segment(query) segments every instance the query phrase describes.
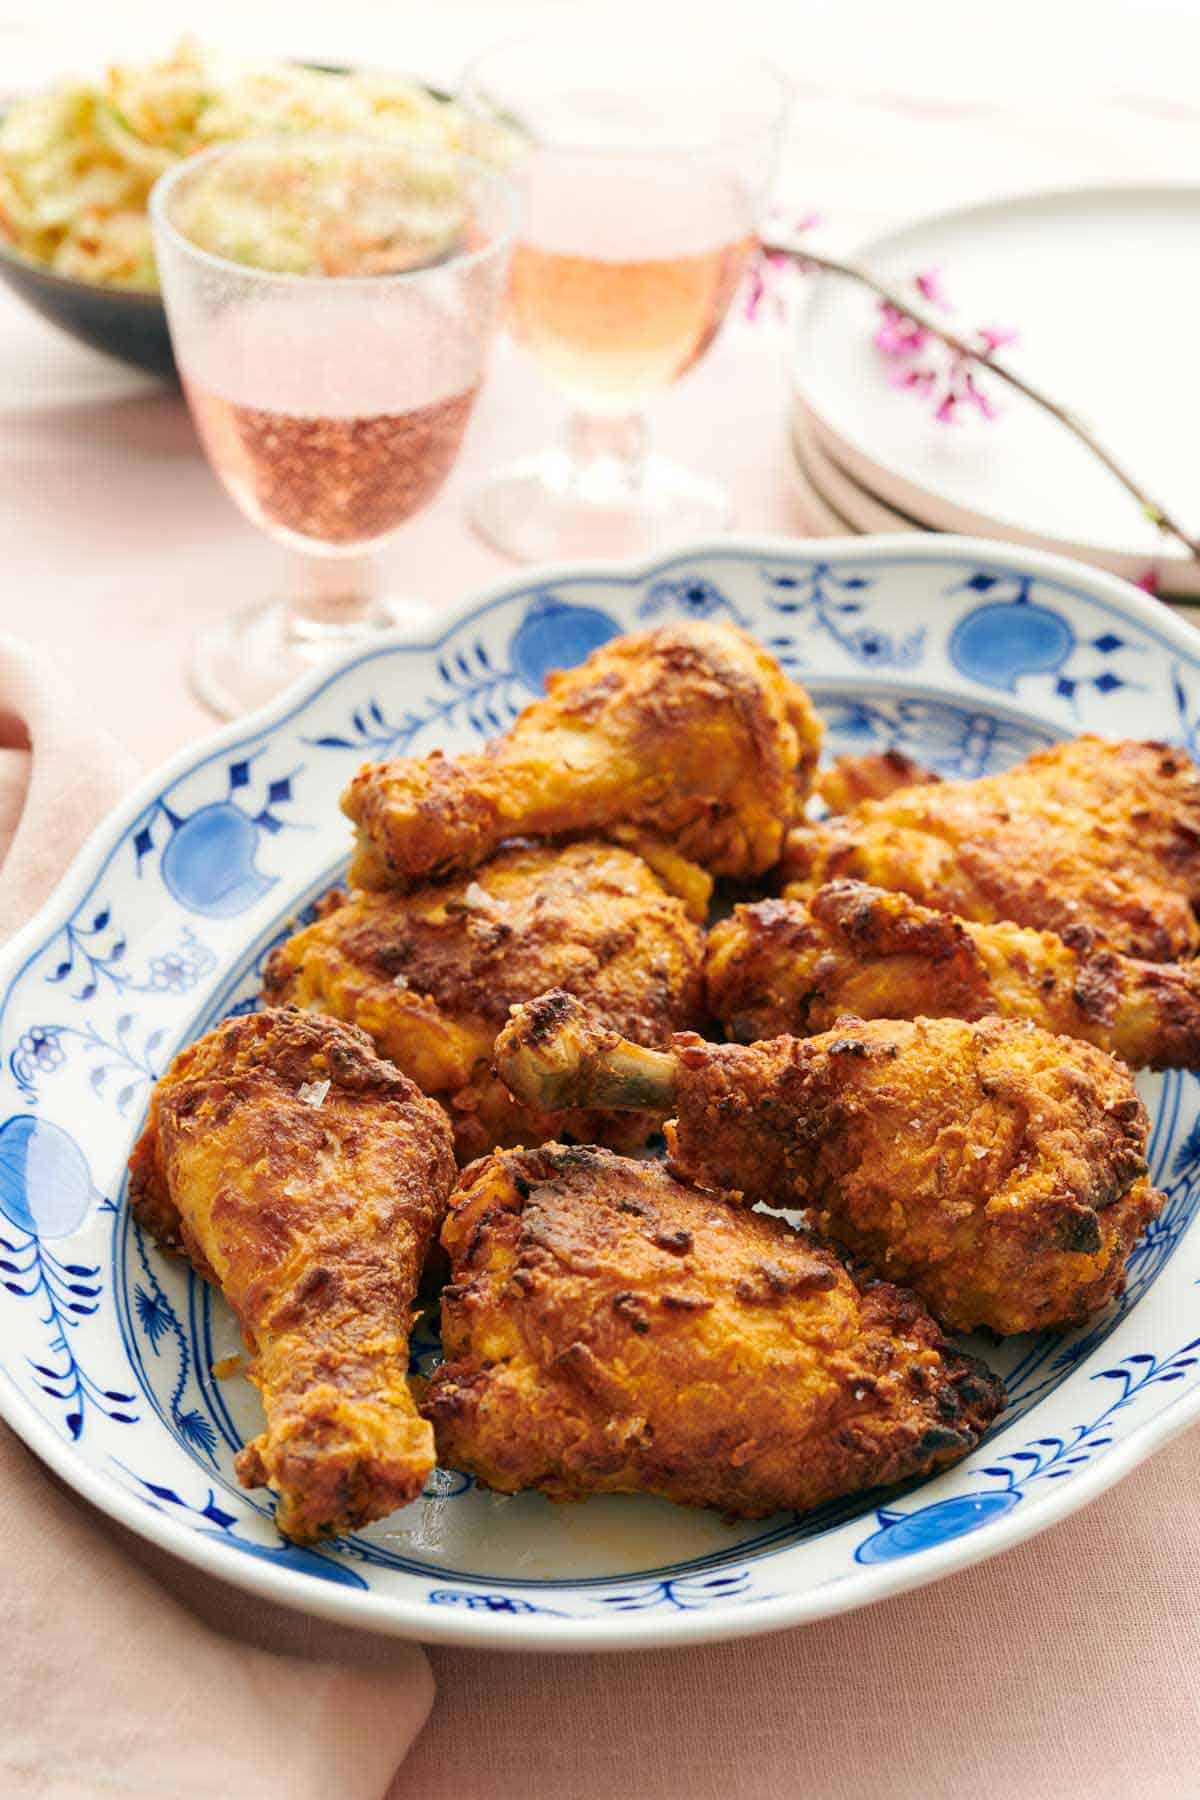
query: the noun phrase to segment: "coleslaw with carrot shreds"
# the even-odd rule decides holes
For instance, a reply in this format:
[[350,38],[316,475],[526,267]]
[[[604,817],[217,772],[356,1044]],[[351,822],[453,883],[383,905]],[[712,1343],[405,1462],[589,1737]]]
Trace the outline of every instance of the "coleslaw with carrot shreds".
[[[458,109],[402,78],[378,72],[335,73],[289,64],[238,66],[185,41],[168,59],[147,65],[115,65],[98,84],[71,83],[14,104],[0,123],[0,237],[20,254],[64,276],[108,286],[158,291],[146,202],[155,180],[179,160],[214,143],[249,136],[315,132],[380,136],[458,149],[462,133]],[[272,267],[271,245],[263,245],[262,263]]]

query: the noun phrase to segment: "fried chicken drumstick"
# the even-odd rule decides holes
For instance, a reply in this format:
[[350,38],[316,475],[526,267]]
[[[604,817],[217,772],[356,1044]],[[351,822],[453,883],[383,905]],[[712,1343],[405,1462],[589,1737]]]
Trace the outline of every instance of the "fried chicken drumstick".
[[1069,939],[1003,922],[978,925],[922,906],[906,896],[844,879],[818,888],[808,901],[769,900],[739,907],[709,933],[706,966],[708,1007],[732,1039],[745,1044],[787,1033],[802,1036],[831,1029],[842,1014],[871,1018],[955,1017],[972,1021],[990,1014],[1029,1019],[1051,1032],[1085,1040],[1135,1066],[1200,1068],[1200,965],[1151,963],[1127,957],[1096,942],[1086,928],[1077,928]]
[[548,676],[546,697],[526,707],[509,731],[480,752],[450,760],[440,753],[365,766],[350,784],[341,805],[358,830],[350,881],[363,888],[404,887],[478,865],[507,839],[520,836],[647,834],[713,875],[754,876],[778,861],[785,829],[803,813],[822,729],[804,692],[789,681],[773,658],[744,632],[729,626],[682,624],[614,639],[576,668]]
[[1003,1404],[1003,1386],[983,1365],[950,1349],[913,1295],[886,1284],[858,1285],[833,1253],[804,1232],[682,1184],[658,1164],[620,1158],[600,1149],[550,1146],[495,1154],[467,1171],[443,1231],[454,1279],[443,1295],[444,1363],[435,1371],[422,1408],[435,1427],[440,1459],[504,1493],[535,1487],[557,1500],[635,1490],[751,1518],[782,1508],[805,1510],[833,1497],[933,1472],[971,1450]]
[[606,1025],[645,1044],[666,1047],[674,1031],[701,1024],[703,936],[678,899],[667,893],[642,858],[620,847],[594,841],[558,846],[524,843],[500,851],[470,875],[401,895],[393,892],[332,895],[320,918],[271,953],[264,970],[264,996],[270,1004],[292,1003],[352,1022],[367,1030],[379,1051],[448,1108],[461,1162],[499,1145],[530,1144],[564,1136],[636,1149],[661,1121],[628,1113],[570,1112],[550,1115],[519,1105],[490,1069],[494,1041],[512,1006],[559,985],[581,997]]
[[691,1182],[738,1192],[745,1201],[808,1207],[814,1223],[874,1273],[912,1287],[946,1329],[968,1331],[984,1325],[999,1334],[1080,1324],[1121,1292],[1128,1253],[1163,1201],[1146,1179],[1147,1116],[1126,1069],[1092,1046],[1052,1036],[1029,1023],[998,1019],[842,1020],[834,1031],[804,1040],[785,1037],[749,1046],[719,1045],[681,1034],[670,1053],[647,1050],[598,1029],[572,997],[555,992],[516,1010],[496,1045],[497,1070],[520,1097],[540,1105],[632,1105],[674,1110],[667,1132],[672,1167]]
[[417,1412],[407,1381],[410,1319],[425,1252],[439,1224],[456,1173],[444,1112],[373,1051],[365,1033],[289,1009],[230,1019],[178,1055],[154,1091],[148,1123],[131,1159],[130,1200],[135,1215],[165,1246],[187,1254],[198,1272],[219,1285],[237,1317],[253,1359],[248,1372],[262,1394],[267,1429],[238,1455],[237,1473],[245,1486],[268,1485],[276,1492],[278,1529],[301,1544],[356,1528],[414,1500],[434,1465],[433,1433]]
[[908,785],[820,824],[799,824],[789,834],[782,871],[787,896],[804,899],[830,880],[845,876],[908,895],[923,904],[981,924],[1004,920],[1065,935],[1083,925],[1125,954],[1161,962],[1190,957],[1200,946],[1194,903],[1200,900],[1200,773],[1184,751],[1156,743],[1110,742],[1087,734],[1036,753],[1010,771],[977,780]]

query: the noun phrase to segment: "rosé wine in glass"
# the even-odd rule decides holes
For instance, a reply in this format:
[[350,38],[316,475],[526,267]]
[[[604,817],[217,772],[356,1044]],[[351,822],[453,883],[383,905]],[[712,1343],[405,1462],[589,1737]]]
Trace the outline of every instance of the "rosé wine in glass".
[[[246,516],[295,547],[317,555],[372,549],[435,496],[456,459],[479,384],[477,346],[465,319],[440,314],[435,299],[410,297],[404,308],[366,284],[341,297],[337,338],[318,346],[308,342],[306,321],[290,302],[267,296],[200,328],[179,356],[184,389],[209,460]],[[419,362],[397,353],[400,323],[425,344],[426,356]]]
[[773,166],[788,93],[776,71],[752,58],[674,43],[661,56],[639,41],[635,55],[622,34],[571,29],[499,45],[468,68],[463,96],[479,147],[504,155],[523,196],[523,219],[511,272],[507,317],[512,334],[572,405],[565,446],[499,471],[476,490],[471,519],[488,541],[524,560],[584,554],[632,554],[729,522],[729,498],[713,483],[650,452],[644,414],[648,401],[698,363],[719,331],[756,242],[756,213]]
[[[651,155],[613,154],[593,160],[578,157],[570,169],[549,165],[532,171],[527,199],[532,225],[515,250],[509,284],[508,322],[513,335],[531,351],[551,379],[575,404],[594,412],[629,412],[685,373],[702,356],[721,326],[755,243],[746,226],[749,207],[737,179],[721,169],[700,173]],[[586,213],[588,254],[579,254],[581,210]],[[638,209],[629,211],[630,190],[639,195]]]
[[437,494],[459,453],[502,300],[514,219],[514,189],[499,171],[443,150],[385,140],[300,137],[237,141],[187,160],[159,183],[151,200],[156,248],[176,360],[202,445],[229,495],[248,519],[295,552],[297,592],[240,615],[200,640],[191,673],[202,698],[227,715],[260,703],[332,650],[395,620],[398,609],[380,601],[369,555]]
[[202,441],[212,464],[245,513],[264,527],[311,550],[315,545],[367,549],[381,542],[437,494],[456,458],[477,389],[400,412],[345,417],[296,414],[238,404],[206,389],[184,376],[184,388]]

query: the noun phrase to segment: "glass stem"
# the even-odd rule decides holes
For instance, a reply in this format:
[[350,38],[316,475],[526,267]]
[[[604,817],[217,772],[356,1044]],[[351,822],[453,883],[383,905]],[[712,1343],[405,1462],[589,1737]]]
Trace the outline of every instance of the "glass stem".
[[286,604],[288,634],[297,645],[326,646],[340,639],[354,637],[377,623],[380,581],[376,560],[368,555],[353,554],[325,558],[294,551],[291,557]]
[[582,498],[602,503],[626,499],[640,489],[644,478],[649,450],[649,431],[645,415],[637,412],[618,415],[602,415],[574,409],[567,420],[566,441],[570,488]]

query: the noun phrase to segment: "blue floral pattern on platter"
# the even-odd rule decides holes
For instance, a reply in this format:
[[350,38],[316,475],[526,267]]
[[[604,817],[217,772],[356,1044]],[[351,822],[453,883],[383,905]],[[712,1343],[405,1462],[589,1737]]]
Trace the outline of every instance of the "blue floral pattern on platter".
[[[240,1349],[228,1311],[206,1286],[143,1237],[124,1205],[124,1169],[153,1081],[178,1047],[229,1011],[253,1006],[264,956],[341,872],[347,845],[336,797],[360,759],[468,746],[505,727],[555,667],[573,664],[617,632],[673,619],[725,619],[755,631],[811,690],[827,722],[830,752],[896,744],[949,776],[979,776],[1078,729],[1169,737],[1200,751],[1200,655],[1178,626],[1120,585],[1039,557],[943,540],[901,547],[726,544],[634,572],[593,568],[510,586],[464,612],[432,647],[381,641],[260,722],[197,750],[141,795],[6,957],[0,982],[0,1365],[4,1412],[70,1475],[86,1470],[119,1515],[239,1580],[316,1605],[394,1629],[502,1643],[594,1630],[596,1642],[663,1641],[826,1610],[851,1590],[868,1600],[893,1570],[961,1540],[982,1552],[1017,1523],[1049,1522],[1082,1478],[1094,1482],[1172,1422],[1200,1411],[1199,1345],[1177,1323],[1192,1313],[1200,1259],[1190,1227],[1200,1204],[1200,1082],[1179,1073],[1141,1079],[1153,1120],[1150,1168],[1168,1203],[1133,1255],[1125,1299],[1086,1331],[977,1347],[1007,1378],[1012,1404],[988,1442],[963,1464],[913,1492],[862,1497],[738,1527],[646,1500],[594,1500],[584,1511],[486,1494],[461,1472],[438,1469],[420,1500],[391,1520],[316,1551],[298,1552],[278,1538],[267,1494],[241,1490],[232,1471],[237,1448],[258,1429],[257,1400],[243,1377],[213,1373]],[[413,1337],[413,1370],[427,1374],[439,1347],[426,1320]]]

